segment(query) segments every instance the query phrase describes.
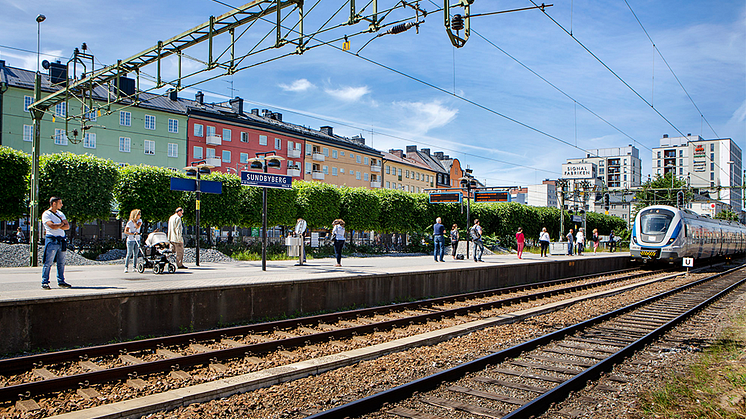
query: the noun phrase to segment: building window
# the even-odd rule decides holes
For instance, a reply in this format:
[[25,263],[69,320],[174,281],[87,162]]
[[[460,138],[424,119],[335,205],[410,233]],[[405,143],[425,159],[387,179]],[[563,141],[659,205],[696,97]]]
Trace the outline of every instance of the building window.
[[368,173],[364,173],[364,180],[367,181],[369,180],[369,175]]
[[332,158],[338,158],[338,151],[336,150],[332,150]]
[[65,117],[66,115],[66,103],[64,102],[60,102],[62,103],[58,103],[55,107],[55,115],[61,117]]
[[60,129],[55,129],[54,142],[57,145],[68,145],[68,139],[64,130]]
[[683,175],[683,168],[680,168],[679,173],[679,175]]
[[243,164],[249,163],[248,162],[248,153],[240,153],[240,158],[239,162]]
[[168,123],[168,132],[171,133],[178,133],[178,120],[169,118]]
[[661,153],[659,150],[657,153],[657,158],[661,159],[659,158],[661,158]]
[[599,174],[604,174],[604,168],[599,168]]
[[127,137],[120,137],[119,140],[119,151],[129,153],[130,151],[131,143],[131,139]]
[[225,163],[231,163],[231,151],[227,150],[223,150],[222,153],[222,162]]
[[203,131],[203,125],[201,124],[194,124],[194,136],[197,137],[202,137],[204,136]]
[[355,155],[354,157],[354,153],[350,153],[350,158],[354,159]]
[[281,150],[281,139],[277,138],[275,138],[275,142],[274,147],[276,150]]
[[90,111],[89,113],[89,107],[86,105],[84,108],[86,113],[85,116],[89,121],[96,121],[97,119],[97,111]]
[[259,138],[259,144],[265,146],[267,145],[267,136],[265,135],[260,135]]
[[623,180],[626,181],[627,181],[627,177],[626,173],[623,177]]
[[711,143],[710,146],[710,151],[713,152],[714,152],[714,148],[715,144],[713,143]]
[[33,98],[30,96],[24,96],[24,112],[28,112],[29,111],[29,107],[33,102]]
[[33,125],[24,125],[23,128],[23,141],[27,141],[29,142],[33,140]]
[[714,172],[711,172],[710,175],[711,180],[714,180]]
[[711,153],[710,158],[711,161],[714,161],[714,153]]
[[657,174],[660,174],[661,172],[661,170],[659,169],[657,169]]
[[144,122],[145,120],[145,126],[144,124],[145,129],[154,130],[156,129],[156,117],[151,115],[146,114],[145,117]]
[[178,157],[178,144],[174,143],[168,143],[168,147],[167,152],[168,157]]
[[307,163],[309,162],[305,163],[305,174],[311,174],[313,168],[312,163]]
[[408,178],[410,177],[410,172],[411,171],[407,170],[405,172],[405,178],[409,179]]
[[402,176],[402,169],[400,168],[398,168],[397,171],[398,176]]
[[683,157],[683,149],[681,150],[679,150],[679,157]]
[[338,174],[338,169],[336,167],[332,167],[332,174],[333,176],[337,176]]
[[249,136],[247,132],[241,132],[240,139],[241,142],[248,143],[249,141]]
[[328,166],[326,165],[324,165],[323,168],[323,173],[325,174],[329,174]]
[[88,148],[95,149],[96,147],[96,134],[94,133],[86,133],[84,137],[83,146],[84,148]]
[[345,172],[344,168],[340,168],[340,174],[345,174]]
[[344,151],[340,151],[340,156],[343,157],[345,156],[345,152]]
[[385,167],[386,172],[384,173],[389,174],[390,174],[390,166],[386,165],[386,169]]
[[365,156],[367,157],[364,157],[364,163],[365,165],[369,165],[369,157]]
[[155,141],[148,140],[144,140],[144,154],[149,155],[155,155]]
[[391,188],[390,183],[388,180],[386,183],[386,188],[389,189]]
[[357,155],[356,158],[356,163],[360,164],[361,163],[361,159],[360,155]]
[[127,111],[120,111],[120,126],[131,126],[131,113]]
[[711,163],[710,166],[710,170],[713,171],[715,170],[714,163]]
[[661,167],[661,160],[657,160],[657,167]]
[[325,147],[323,149],[323,155],[326,157],[330,156],[329,155],[329,148]]
[[203,159],[203,148],[199,146],[194,146],[193,149],[193,158],[196,159]]
[[355,174],[357,180],[361,180],[361,173],[360,171],[356,171]]
[[206,133],[207,137],[214,136],[216,135],[216,127],[212,126],[206,126]]
[[215,149],[213,148],[206,148],[206,158],[214,158],[215,156]]

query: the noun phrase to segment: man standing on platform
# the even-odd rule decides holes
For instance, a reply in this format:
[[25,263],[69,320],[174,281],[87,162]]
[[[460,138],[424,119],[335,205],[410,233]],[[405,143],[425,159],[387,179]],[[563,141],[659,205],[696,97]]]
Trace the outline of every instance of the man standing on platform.
[[573,251],[574,243],[575,238],[573,234],[573,229],[570,229],[568,234],[566,237],[568,241],[568,256],[572,256],[573,255]]
[[183,269],[188,268],[183,264],[184,248],[182,215],[183,217],[183,210],[180,206],[170,218],[168,225],[168,239],[170,242],[172,248],[176,255],[176,259],[178,268]]
[[[480,221],[477,219],[475,219],[474,224],[470,230],[470,234],[474,245],[474,262],[483,262],[482,257],[484,251],[484,247],[482,239],[482,229],[480,225]],[[477,252],[479,249],[479,253]]]
[[445,228],[441,221],[441,217],[437,217],[434,226],[434,254],[435,262],[444,262],[444,258],[445,238],[444,239]]
[[50,207],[42,215],[42,221],[45,231],[45,244],[43,254],[42,282],[41,287],[46,290],[50,289],[49,280],[52,263],[56,262],[58,287],[62,288],[71,288],[71,285],[65,282],[64,275],[66,243],[66,238],[65,231],[71,227],[61,210],[62,206],[62,199],[58,197],[50,197]]

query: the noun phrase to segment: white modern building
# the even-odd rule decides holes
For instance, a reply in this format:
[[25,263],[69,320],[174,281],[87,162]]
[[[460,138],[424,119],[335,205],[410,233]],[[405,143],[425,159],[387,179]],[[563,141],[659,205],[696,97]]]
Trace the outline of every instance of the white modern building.
[[642,181],[642,162],[639,156],[639,150],[631,144],[625,147],[619,147],[587,150],[586,157],[568,159],[567,164],[593,163],[597,168],[597,177],[601,178],[605,184],[606,188],[613,190],[618,190],[640,186]]
[[742,211],[743,190],[739,188],[743,185],[742,172],[742,151],[731,138],[705,140],[701,136],[688,134],[684,137],[669,137],[665,134],[660,140],[660,146],[652,149],[652,167],[651,172],[653,176],[659,175],[663,176],[667,173],[672,172],[680,179],[688,180],[691,187],[700,194],[706,193],[714,200],[723,202],[730,206],[732,211],[738,213]]
[[527,186],[526,203],[531,206],[542,207],[558,207],[557,193],[555,181],[546,180],[541,184]]

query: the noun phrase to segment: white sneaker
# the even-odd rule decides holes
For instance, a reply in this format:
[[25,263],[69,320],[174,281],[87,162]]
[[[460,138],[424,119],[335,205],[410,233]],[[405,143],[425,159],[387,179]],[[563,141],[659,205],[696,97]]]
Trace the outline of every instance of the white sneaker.
[[127,267],[124,268],[124,273],[128,273],[129,272]]

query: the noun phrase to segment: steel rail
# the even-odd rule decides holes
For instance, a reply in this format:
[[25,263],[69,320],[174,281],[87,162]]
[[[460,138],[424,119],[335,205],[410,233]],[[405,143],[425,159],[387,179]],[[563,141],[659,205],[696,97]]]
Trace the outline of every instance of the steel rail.
[[[599,286],[640,276],[651,275],[650,271],[619,278],[609,279],[588,284],[582,284],[557,290],[550,290],[467,306],[449,309],[341,329],[247,345],[166,359],[53,378],[10,386],[0,387],[0,401],[13,401],[20,394],[38,395],[70,389],[82,382],[93,384],[105,383],[128,378],[133,374],[140,376],[208,363],[212,361],[237,358],[252,354],[264,353],[281,348],[293,348],[312,343],[326,342],[331,339],[340,339],[412,324],[420,324],[432,320],[469,314],[474,311],[489,309]],[[88,349],[106,350],[104,356],[118,353],[112,349],[118,349],[124,352],[128,349],[132,349],[132,343],[137,343],[139,351],[145,349],[153,350],[165,342],[171,345],[177,344],[169,341],[178,338],[178,344],[191,342],[196,334],[201,334],[204,341],[206,334],[213,338],[231,335],[225,331],[239,329],[245,331],[248,326],[171,337],[96,347]],[[323,323],[321,319],[335,321],[357,317],[361,311],[367,314],[380,314],[381,306],[369,309],[364,309],[292,320],[286,320],[256,325],[252,332],[273,330],[295,326]],[[417,302],[392,305],[383,307],[392,311],[433,305],[444,300],[457,301],[465,295],[478,295],[507,292],[512,289],[525,289],[539,283],[490,291],[483,291],[451,297],[444,297]],[[36,367],[43,364],[42,359],[51,362],[49,358],[43,358],[43,354],[23,358],[23,363],[12,364],[15,359],[4,360],[6,366],[0,365],[0,370],[7,374],[5,366],[28,370],[29,365]],[[84,359],[94,352],[84,350],[80,349],[51,354],[56,357],[67,355],[62,361],[69,362]],[[570,279],[547,281],[553,283],[572,280]],[[147,346],[139,347],[146,342]]]
[[[360,316],[387,313],[456,302],[527,290],[535,288],[554,286],[601,276],[598,274],[593,274],[541,282],[433,298],[411,302],[372,307],[284,320],[276,321],[168,336],[82,348],[4,359],[0,360],[0,371],[5,375],[29,370],[39,365],[47,365],[63,362],[77,361],[82,358],[91,358],[127,352],[135,352],[162,346],[175,346],[189,343],[193,341],[205,341],[223,337],[265,332],[269,331],[322,323],[344,319],[356,318]],[[608,272],[601,275],[623,274],[636,268]],[[661,271],[650,271],[627,277],[628,278],[654,274]],[[607,281],[618,281],[623,279],[617,278]]]
[[[410,397],[415,393],[429,391],[445,382],[458,380],[468,373],[480,371],[490,365],[498,364],[508,359],[517,357],[523,353],[534,349],[620,315],[689,289],[696,286],[742,269],[743,265],[656,295],[613,311],[545,335],[486,356],[437,373],[334,408],[307,417],[307,419],[337,419],[352,418],[378,410],[386,403],[395,403]],[[542,413],[541,409],[547,410],[551,403],[548,398],[533,404],[534,413],[525,412],[521,415],[516,415],[512,417],[526,417]],[[592,374],[585,376],[581,379],[583,383],[615,364],[620,358],[614,361],[604,362],[603,368],[594,368]],[[635,342],[635,348],[646,345],[649,340],[639,343],[643,339],[649,339],[653,332]],[[566,386],[555,394],[569,393],[571,386]],[[627,351],[619,350],[625,357],[634,351]],[[696,308],[704,307],[706,303],[699,303]],[[746,278],[740,280],[737,284],[742,284]],[[717,296],[725,295],[722,291]],[[732,290],[733,286],[726,289]]]

